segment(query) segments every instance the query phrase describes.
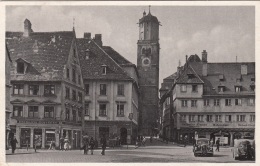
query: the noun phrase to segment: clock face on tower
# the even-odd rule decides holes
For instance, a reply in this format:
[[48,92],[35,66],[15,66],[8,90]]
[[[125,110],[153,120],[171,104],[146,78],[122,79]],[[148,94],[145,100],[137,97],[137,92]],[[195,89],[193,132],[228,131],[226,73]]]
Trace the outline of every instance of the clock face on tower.
[[142,65],[145,66],[149,66],[151,62],[150,58],[146,57],[142,59]]

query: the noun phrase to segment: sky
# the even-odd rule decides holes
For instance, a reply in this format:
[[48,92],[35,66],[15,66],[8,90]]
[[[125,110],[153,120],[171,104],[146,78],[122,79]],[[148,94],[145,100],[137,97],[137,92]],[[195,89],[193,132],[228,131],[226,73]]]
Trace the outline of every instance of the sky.
[[[161,23],[159,35],[160,51],[160,84],[162,79],[176,72],[180,60],[182,66],[185,62],[185,56],[197,54],[201,58],[201,52],[205,49],[208,53],[208,62],[236,62],[236,57],[238,62],[255,62],[255,8],[252,6],[196,6],[151,6],[151,14],[157,17]],[[137,44],[139,28],[137,23],[142,16],[144,10],[148,12],[148,6],[6,6],[6,31],[23,31],[23,22],[26,18],[30,20],[32,24],[32,29],[36,32],[59,31],[71,31],[73,27],[73,18],[75,18],[74,25],[77,38],[82,38],[85,32],[91,32],[93,38],[95,34],[102,34],[103,45],[110,46],[131,62],[136,64],[137,58]]]

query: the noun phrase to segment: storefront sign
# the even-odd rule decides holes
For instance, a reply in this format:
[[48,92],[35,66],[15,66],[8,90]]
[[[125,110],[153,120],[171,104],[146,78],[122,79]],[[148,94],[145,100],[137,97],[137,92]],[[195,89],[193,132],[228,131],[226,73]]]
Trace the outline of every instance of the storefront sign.
[[255,127],[255,124],[238,124],[238,126],[242,126],[240,127],[244,126],[248,126]]
[[224,124],[218,123],[217,124],[213,124],[213,126],[217,127],[218,126],[222,127],[227,126],[229,126],[229,124],[225,123]]
[[199,124],[192,123],[190,124],[186,123],[181,124],[184,126],[195,127],[203,127],[208,125],[205,123],[200,123],[202,124],[198,123]]
[[57,121],[35,121],[21,120],[22,121],[18,120],[17,123],[28,123],[41,124],[59,124],[59,122]]

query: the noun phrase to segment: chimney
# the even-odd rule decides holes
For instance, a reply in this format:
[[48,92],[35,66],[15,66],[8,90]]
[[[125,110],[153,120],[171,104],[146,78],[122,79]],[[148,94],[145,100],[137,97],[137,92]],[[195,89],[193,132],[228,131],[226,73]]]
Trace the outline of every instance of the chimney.
[[207,63],[203,63],[202,70],[202,74],[203,76],[207,76]]
[[87,32],[85,32],[84,35],[84,39],[91,39],[91,33]]
[[27,19],[25,19],[24,24],[24,32],[23,36],[25,37],[29,37],[31,32],[33,32],[33,30],[31,28],[31,22]]
[[95,41],[101,48],[102,46],[102,35],[100,34],[95,34],[94,42]]
[[202,62],[207,62],[207,54],[206,50],[203,50],[202,55]]

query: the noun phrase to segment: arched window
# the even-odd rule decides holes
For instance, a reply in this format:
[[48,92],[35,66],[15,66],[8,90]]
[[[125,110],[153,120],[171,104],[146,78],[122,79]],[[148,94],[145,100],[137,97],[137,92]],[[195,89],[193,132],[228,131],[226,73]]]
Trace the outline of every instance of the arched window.
[[145,48],[142,48],[142,54],[145,54]]

